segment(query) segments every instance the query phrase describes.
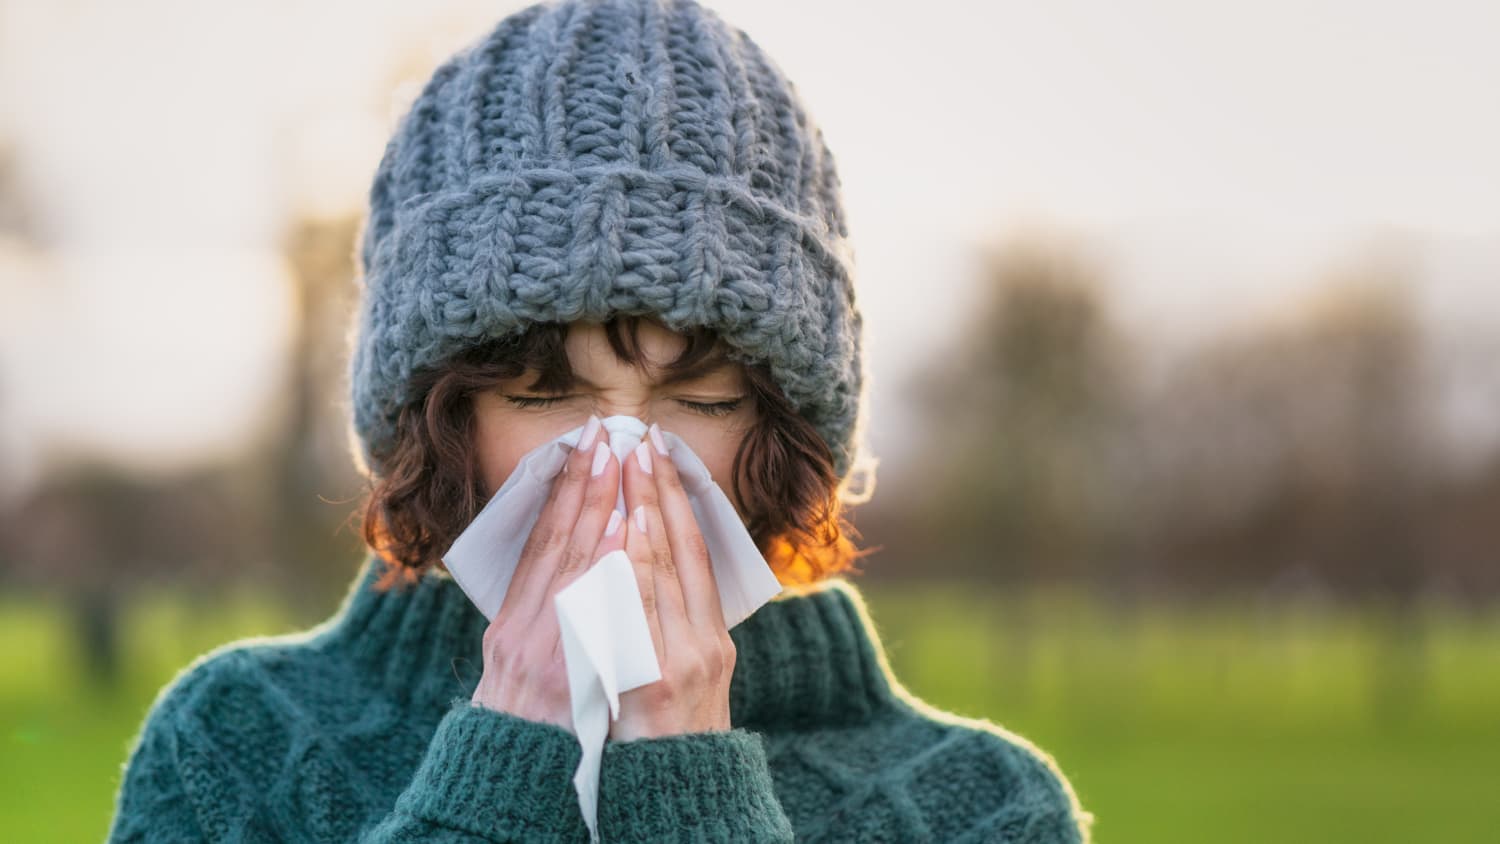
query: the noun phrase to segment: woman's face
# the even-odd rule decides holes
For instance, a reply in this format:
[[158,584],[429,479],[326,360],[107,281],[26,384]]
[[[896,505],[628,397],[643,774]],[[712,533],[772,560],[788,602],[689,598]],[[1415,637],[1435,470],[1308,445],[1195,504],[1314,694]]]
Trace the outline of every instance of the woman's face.
[[647,362],[644,374],[616,357],[602,324],[571,323],[565,345],[576,382],[562,392],[545,395],[527,390],[539,374],[531,370],[474,395],[476,449],[487,497],[494,494],[528,452],[587,421],[589,416],[631,415],[681,437],[706,466],[714,480],[727,491],[733,458],[755,418],[755,410],[741,366],[730,360],[679,383],[663,385],[661,367],[675,358],[686,343],[685,337],[650,321],[640,322],[640,350]]

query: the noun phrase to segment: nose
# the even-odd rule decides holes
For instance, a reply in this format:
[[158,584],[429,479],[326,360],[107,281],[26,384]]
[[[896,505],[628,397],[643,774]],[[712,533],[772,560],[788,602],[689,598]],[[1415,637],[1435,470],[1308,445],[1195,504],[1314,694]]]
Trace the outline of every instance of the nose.
[[600,418],[605,436],[615,450],[626,445],[633,447],[640,440],[644,438],[651,424],[650,420],[636,415],[631,412],[621,412],[616,409],[600,408],[594,412]]
[[652,415],[646,402],[635,403],[622,401],[601,401],[596,404],[593,412],[602,420],[617,416],[631,417],[638,420],[648,427],[654,422]]

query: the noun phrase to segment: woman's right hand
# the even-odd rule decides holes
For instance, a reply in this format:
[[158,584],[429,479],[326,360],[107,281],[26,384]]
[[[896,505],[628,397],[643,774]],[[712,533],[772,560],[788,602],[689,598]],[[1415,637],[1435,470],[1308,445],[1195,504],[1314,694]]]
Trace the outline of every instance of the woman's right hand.
[[611,550],[624,549],[623,515],[615,510],[620,484],[620,468],[597,417],[593,416],[559,474],[525,544],[501,608],[485,631],[483,643],[483,673],[472,702],[535,721],[555,724],[573,732],[570,697],[553,597]]

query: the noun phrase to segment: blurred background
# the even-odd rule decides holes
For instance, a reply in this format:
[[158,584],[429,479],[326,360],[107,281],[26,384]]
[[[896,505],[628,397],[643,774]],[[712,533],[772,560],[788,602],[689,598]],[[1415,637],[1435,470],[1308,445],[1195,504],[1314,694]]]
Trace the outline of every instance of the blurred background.
[[[708,1],[763,46],[794,80],[838,159],[854,240],[870,382],[869,448],[880,463],[874,497],[853,514],[871,555],[858,576],[899,678],[935,705],[1007,726],[1054,754],[1107,842],[1494,840],[1500,747],[1500,329],[1500,6],[1485,2],[924,2]],[[344,334],[354,300],[353,241],[374,167],[395,121],[437,63],[522,3],[213,3],[0,0],[0,753],[0,823],[12,841],[82,841],[104,836],[129,744],[157,690],[201,651],[242,637],[300,630],[332,614],[362,559],[352,518],[360,489],[345,445]]]

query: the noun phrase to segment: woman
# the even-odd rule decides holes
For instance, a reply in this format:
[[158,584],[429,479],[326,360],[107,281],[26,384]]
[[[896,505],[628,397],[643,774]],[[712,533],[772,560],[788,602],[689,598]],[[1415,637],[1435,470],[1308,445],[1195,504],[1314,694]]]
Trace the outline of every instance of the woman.
[[[995,725],[942,713],[908,694],[892,676],[859,591],[844,577],[858,558],[844,521],[861,393],[860,332],[834,161],[786,78],[747,36],[690,0],[568,0],[525,7],[439,67],[398,127],[376,172],[360,252],[365,286],[350,370],[359,463],[373,481],[363,531],[372,551],[337,615],[307,634],[235,643],[202,656],[159,694],[129,757],[110,840],[588,841],[571,778],[579,760],[551,597],[606,551],[624,549],[634,565],[664,678],[624,694],[601,764],[597,825],[603,841],[1086,841],[1091,820],[1048,755]],[[533,529],[500,613],[490,622],[445,572],[439,557],[528,451],[578,425],[588,425]],[[784,593],[726,632],[702,540],[659,433],[680,435],[725,489],[784,587]],[[628,413],[652,425],[651,435],[623,462],[602,443],[599,417]],[[629,514],[613,509],[622,484]]]

